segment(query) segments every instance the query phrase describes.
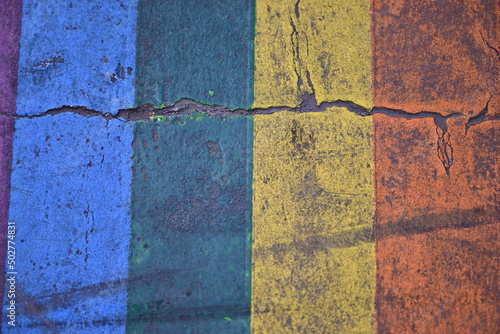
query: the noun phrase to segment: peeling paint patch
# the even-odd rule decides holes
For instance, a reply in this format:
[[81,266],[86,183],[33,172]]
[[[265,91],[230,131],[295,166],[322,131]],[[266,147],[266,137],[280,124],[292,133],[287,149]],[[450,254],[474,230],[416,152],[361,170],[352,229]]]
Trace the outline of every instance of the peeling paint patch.
[[33,67],[39,69],[46,69],[52,65],[61,64],[59,63],[64,63],[64,59],[62,56],[58,55],[54,57],[53,57],[50,59],[41,61],[35,64]]

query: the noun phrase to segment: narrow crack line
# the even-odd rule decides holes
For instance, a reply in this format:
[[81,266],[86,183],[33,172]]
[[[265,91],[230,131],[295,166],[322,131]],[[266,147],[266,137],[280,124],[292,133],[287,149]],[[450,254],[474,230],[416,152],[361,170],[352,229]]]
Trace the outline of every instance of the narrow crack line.
[[298,46],[298,32],[296,26],[293,21],[292,17],[291,16],[289,17],[291,28],[292,26],[292,34],[291,32],[290,37],[292,48],[293,64],[293,68],[295,73],[297,77],[297,86],[299,93],[301,92],[301,88],[303,84],[301,76],[299,64],[301,63],[300,56],[300,52]]
[[479,33],[483,41],[489,49],[491,49],[496,55],[498,59],[496,60],[500,61],[500,51],[496,48],[491,45],[485,38],[482,32],[482,31],[479,30]]
[[299,19],[300,21],[300,1],[302,0],[297,0],[295,4],[295,15],[298,21]]
[[[292,47],[293,65],[294,71],[297,77],[297,88],[299,95],[311,94],[315,94],[315,89],[311,79],[311,76],[306,63],[302,59],[301,50],[302,42],[301,38],[303,37],[305,42],[306,55],[309,55],[309,42],[307,34],[302,33],[299,29],[300,23],[300,0],[297,0],[294,8],[295,21],[292,14],[289,19],[292,30],[290,37]],[[304,76],[306,81],[308,82],[304,82]]]

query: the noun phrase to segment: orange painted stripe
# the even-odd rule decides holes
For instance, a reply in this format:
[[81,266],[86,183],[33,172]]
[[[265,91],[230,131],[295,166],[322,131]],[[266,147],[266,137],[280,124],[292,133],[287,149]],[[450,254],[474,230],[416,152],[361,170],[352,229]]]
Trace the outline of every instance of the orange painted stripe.
[[406,120],[378,114],[374,116],[375,180],[376,197],[377,327],[378,333],[500,333],[500,214],[498,204],[498,155],[500,122],[487,121],[476,125],[465,131],[468,118],[485,111],[492,115],[500,112],[498,97],[499,85],[498,25],[498,6],[496,0],[453,0],[391,1],[373,0],[372,7],[373,90],[374,105],[405,110],[411,113],[430,111],[446,115],[459,112],[462,116],[448,119],[446,135],[436,126],[432,118]]
[[435,111],[445,114],[456,112],[478,114],[489,100],[489,113],[499,113],[499,70],[500,66],[498,48],[500,42],[498,38],[498,7],[497,0],[429,0],[414,1],[396,0],[391,1],[373,0],[372,5],[373,69],[374,105],[402,109],[412,112],[417,112],[422,110]]
[[[441,130],[436,128],[432,119],[416,119],[412,120],[396,119],[381,115],[375,115],[374,122],[376,204],[377,308],[378,333],[500,333],[500,228],[498,200],[498,148],[500,144],[500,124],[496,122],[481,123],[473,127],[465,134],[465,117],[449,119],[449,136],[439,141]],[[437,153],[437,143],[449,143],[448,152],[452,147],[454,163],[448,177]]]

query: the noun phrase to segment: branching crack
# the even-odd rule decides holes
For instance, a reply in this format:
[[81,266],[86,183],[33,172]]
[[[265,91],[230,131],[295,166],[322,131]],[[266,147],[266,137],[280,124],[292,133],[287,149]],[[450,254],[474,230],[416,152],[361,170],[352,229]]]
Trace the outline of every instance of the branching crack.
[[489,105],[491,98],[486,102],[486,103],[485,107],[475,116],[474,117],[470,117],[466,125],[466,134],[470,128],[471,127],[487,121],[495,121],[500,120],[500,116],[498,115],[492,116],[488,115],[489,109]]
[[496,48],[491,45],[485,38],[482,32],[480,30],[479,32],[481,37],[483,41],[489,49],[490,49],[496,54],[498,62],[499,60],[500,62],[500,51]]
[[285,111],[299,113],[323,112],[333,107],[343,108],[361,117],[371,116],[378,114],[410,120],[415,119],[432,118],[435,122],[438,139],[437,144],[438,156],[449,176],[453,162],[453,150],[447,125],[447,120],[456,117],[469,117],[466,127],[467,132],[471,127],[483,122],[500,120],[500,116],[488,116],[488,109],[490,101],[489,99],[484,108],[477,115],[473,117],[457,112],[444,116],[437,112],[423,111],[412,113],[399,109],[375,106],[371,108],[367,108],[352,101],[339,100],[331,101],[324,101],[318,104],[315,94],[302,94],[300,105],[294,107],[286,106],[275,106],[264,108],[240,108],[232,109],[225,106],[204,104],[191,99],[183,99],[160,108],[150,104],[144,104],[134,108],[121,109],[115,114],[90,109],[84,106],[63,106],[59,108],[52,109],[37,115],[17,115],[0,112],[0,115],[21,119],[25,118],[32,119],[51,115],[53,116],[66,113],[71,113],[87,117],[102,117],[109,121],[115,119],[123,122],[146,121],[155,121],[177,116],[190,115],[194,113],[201,113],[211,117],[224,118],[238,116],[245,116],[266,115]]
[[454,159],[453,158],[453,148],[451,144],[451,137],[450,133],[444,131],[438,127],[436,127],[436,133],[438,136],[437,145],[437,149],[438,157],[442,163],[447,175],[450,176],[450,169],[453,164]]

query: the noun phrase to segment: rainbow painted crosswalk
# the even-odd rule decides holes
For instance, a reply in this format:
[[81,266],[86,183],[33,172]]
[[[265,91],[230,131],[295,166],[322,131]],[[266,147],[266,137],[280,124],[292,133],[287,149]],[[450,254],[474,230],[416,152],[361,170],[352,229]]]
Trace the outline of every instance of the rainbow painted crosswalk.
[[[499,8],[496,1],[460,0],[437,1],[328,0],[104,1],[7,0],[0,3],[0,199],[1,259],[6,263],[3,296],[2,332],[27,333],[496,333],[500,331],[500,213],[498,209],[500,125],[499,88]],[[137,121],[112,116],[151,103],[159,110],[183,99],[251,111],[248,116],[212,116],[194,108],[180,115]],[[8,239],[8,222],[16,222],[15,238]],[[15,276],[15,297],[10,294],[9,276]],[[15,304],[14,327],[8,307]],[[299,110],[270,113],[271,108]],[[8,259],[14,245],[15,265]]]

